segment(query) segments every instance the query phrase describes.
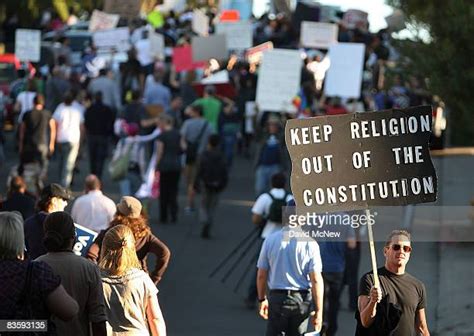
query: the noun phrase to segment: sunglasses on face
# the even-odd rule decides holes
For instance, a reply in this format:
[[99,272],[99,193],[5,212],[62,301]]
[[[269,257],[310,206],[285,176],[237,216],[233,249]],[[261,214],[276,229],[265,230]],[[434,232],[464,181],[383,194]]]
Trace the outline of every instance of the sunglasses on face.
[[392,244],[391,246],[394,251],[400,251],[403,247],[403,251],[406,253],[410,253],[412,251],[412,247],[411,246],[396,244]]

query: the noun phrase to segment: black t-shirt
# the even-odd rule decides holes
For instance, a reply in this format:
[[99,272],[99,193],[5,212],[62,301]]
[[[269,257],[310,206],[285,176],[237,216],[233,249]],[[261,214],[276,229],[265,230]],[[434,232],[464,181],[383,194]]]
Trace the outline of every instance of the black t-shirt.
[[[397,330],[392,336],[409,336],[416,335],[415,330],[415,315],[417,311],[426,307],[426,290],[424,284],[414,277],[407,273],[401,275],[397,275],[388,271],[385,267],[378,268],[378,275],[382,290],[382,297],[389,295],[389,302],[399,305],[402,311],[401,318]],[[359,295],[369,296],[370,289],[373,285],[373,272],[368,272],[361,279],[359,287]]]
[[24,114],[23,121],[25,125],[24,142],[23,144],[25,149],[34,149],[38,148],[38,145],[46,145],[47,141],[47,131],[49,126],[49,122],[51,118],[51,113],[47,110],[37,110],[35,109],[31,111]]
[[157,139],[157,140],[163,143],[163,154],[161,159],[158,165],[158,169],[162,172],[176,171],[180,171],[181,167],[180,160],[181,149],[180,144],[180,139],[181,137],[179,131],[175,129],[172,129],[162,132]]

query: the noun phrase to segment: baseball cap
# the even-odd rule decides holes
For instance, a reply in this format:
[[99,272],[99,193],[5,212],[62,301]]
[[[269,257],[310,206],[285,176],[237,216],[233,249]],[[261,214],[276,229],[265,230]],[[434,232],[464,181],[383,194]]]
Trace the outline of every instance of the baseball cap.
[[61,198],[65,200],[71,200],[72,198],[71,194],[64,188],[60,185],[55,183],[53,183],[43,188],[40,195],[41,199],[51,198],[56,197]]
[[129,196],[125,196],[121,198],[120,203],[117,204],[117,208],[118,212],[125,216],[133,218],[137,218],[140,216],[142,208],[141,202],[137,199],[133,197]]

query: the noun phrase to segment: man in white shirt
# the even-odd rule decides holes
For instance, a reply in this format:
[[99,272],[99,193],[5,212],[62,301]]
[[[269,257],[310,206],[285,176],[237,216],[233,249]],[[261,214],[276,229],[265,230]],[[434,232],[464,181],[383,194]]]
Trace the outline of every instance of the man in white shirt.
[[84,131],[84,107],[75,101],[71,93],[67,93],[64,98],[64,102],[59,105],[52,116],[56,123],[56,141],[58,150],[60,166],[60,180],[63,187],[69,188],[71,182],[75,163],[79,150],[81,135]]
[[[280,230],[283,226],[282,209],[293,197],[290,193],[285,190],[286,180],[286,176],[282,173],[277,173],[271,176],[271,185],[272,189],[269,192],[261,194],[257,199],[252,209],[252,220],[254,224],[262,228],[261,237],[262,239],[261,244],[271,234]],[[256,270],[255,268],[251,281],[245,303],[249,309],[253,309],[257,298],[256,274]]]
[[143,72],[147,75],[152,73],[153,67],[153,59],[151,51],[151,47],[149,38],[149,34],[148,30],[142,30],[142,38],[135,43],[134,46],[137,52],[137,58],[140,63],[142,67]]
[[116,212],[116,205],[113,200],[103,194],[101,190],[101,183],[98,177],[94,175],[88,175],[85,180],[85,194],[77,198],[73,205],[72,211],[72,215],[74,222],[97,232],[104,230],[108,227]]

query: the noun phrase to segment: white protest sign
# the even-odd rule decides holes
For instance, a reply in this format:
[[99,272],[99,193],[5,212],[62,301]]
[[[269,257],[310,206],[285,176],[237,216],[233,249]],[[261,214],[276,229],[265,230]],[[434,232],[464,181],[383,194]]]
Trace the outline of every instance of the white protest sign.
[[358,98],[360,95],[364,57],[365,45],[360,43],[338,43],[329,48],[328,56],[330,60],[330,66],[326,74],[325,89],[325,96],[337,96],[347,98]]
[[227,50],[243,50],[252,47],[253,41],[252,27],[250,22],[230,22],[226,23],[220,23],[216,25],[216,34],[225,34],[227,37]]
[[209,27],[209,19],[203,11],[196,9],[193,11],[192,26],[192,30],[196,33],[202,36],[206,36],[208,35]]
[[40,52],[41,34],[40,30],[20,29],[15,30],[15,54],[17,58],[21,61],[27,61],[38,62],[40,59]]
[[160,59],[164,59],[165,53],[165,47],[164,36],[161,34],[155,33],[154,31],[150,31],[149,37],[150,45],[150,53],[152,57],[157,57]]
[[115,29],[98,31],[93,33],[93,44],[97,47],[99,51],[109,51],[114,50],[118,52],[122,52],[126,51],[130,49],[130,44],[129,39],[130,35],[128,27],[123,27]]
[[94,10],[91,17],[89,25],[89,31],[94,32],[100,30],[105,30],[112,29],[116,27],[120,18],[120,16],[115,14],[108,14],[104,12],[98,10]]
[[273,49],[264,53],[259,73],[257,87],[257,103],[260,111],[289,112],[295,112],[295,108],[291,102],[298,92],[300,85],[300,81],[302,62],[300,52],[295,50]]
[[327,49],[333,44],[337,43],[338,31],[338,26],[335,24],[317,22],[303,21],[301,25],[301,33],[300,40],[301,44],[305,47]]
[[229,81],[229,75],[227,70],[223,70],[218,72],[217,72],[208,77],[204,78],[201,82],[201,84],[211,85],[212,84],[217,84],[228,83]]

